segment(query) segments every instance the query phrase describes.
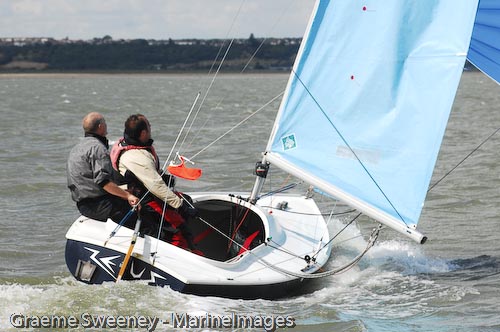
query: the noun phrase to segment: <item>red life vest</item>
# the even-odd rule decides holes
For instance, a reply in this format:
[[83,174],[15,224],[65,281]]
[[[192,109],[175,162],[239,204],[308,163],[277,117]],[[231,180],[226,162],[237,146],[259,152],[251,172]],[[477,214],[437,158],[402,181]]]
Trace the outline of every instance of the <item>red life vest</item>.
[[155,161],[156,169],[159,170],[160,166],[158,157],[155,150],[153,146],[144,146],[130,145],[126,143],[124,138],[120,138],[113,146],[110,152],[110,158],[114,169],[119,172],[119,160],[122,153],[128,150],[135,149],[145,149],[149,151],[153,156]]

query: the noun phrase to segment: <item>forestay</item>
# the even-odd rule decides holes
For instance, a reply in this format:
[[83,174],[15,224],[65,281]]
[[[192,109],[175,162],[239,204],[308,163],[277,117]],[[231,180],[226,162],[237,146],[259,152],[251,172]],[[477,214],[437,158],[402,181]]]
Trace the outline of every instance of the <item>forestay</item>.
[[480,0],[471,40],[468,56],[469,61],[486,74],[492,78],[498,83],[500,83],[500,2],[497,0]]
[[379,221],[420,242],[426,241],[424,237],[415,230],[421,211],[466,57],[477,8],[477,1],[435,0],[389,0],[383,1],[319,0],[317,4],[301,47],[267,147],[266,160],[331,194]]

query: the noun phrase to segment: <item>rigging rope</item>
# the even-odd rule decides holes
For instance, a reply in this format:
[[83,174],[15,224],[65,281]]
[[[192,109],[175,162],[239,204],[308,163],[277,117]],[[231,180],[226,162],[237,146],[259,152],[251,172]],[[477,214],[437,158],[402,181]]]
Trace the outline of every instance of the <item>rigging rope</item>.
[[[231,48],[234,41],[234,37],[230,42],[227,48],[223,57],[220,62],[218,67],[208,87],[195,115],[183,140],[181,144],[182,148],[188,135],[191,130],[194,123],[212,87],[229,52]],[[226,40],[233,28],[236,21],[246,0],[242,0],[236,14],[233,18],[233,20],[226,34]],[[215,65],[222,50],[224,46],[224,43],[222,43],[208,73],[209,76],[212,70]]]
[[179,139],[187,123],[187,122],[191,116],[191,114],[199,98],[201,93],[199,92],[198,92],[196,97],[185,119],[183,124],[180,129],[175,141],[164,164],[162,168],[163,173],[160,175],[163,175],[166,171],[167,164],[169,161],[175,149]]
[[[224,55],[213,77],[199,106],[197,111],[194,116],[183,140],[180,147],[183,147],[189,133],[190,133],[195,121],[197,118],[201,109],[204,104],[213,85],[228,54],[235,39],[233,38],[230,43],[226,50]],[[271,33],[282,19],[287,11],[298,1],[296,0],[287,2],[287,6],[284,7],[281,13],[272,26],[266,34],[270,35]],[[227,39],[234,26],[237,19],[239,17],[246,0],[242,0],[238,9],[226,34],[225,40]],[[267,38],[264,38],[244,66],[240,73],[244,72],[260,50],[264,44],[267,40]],[[224,42],[220,47],[208,73],[209,75],[215,66],[224,46]],[[203,151],[203,150],[191,157],[190,159],[193,160],[193,158]],[[217,139],[211,144],[209,146],[218,141],[221,137]],[[206,122],[202,125],[202,129],[205,126]]]
[[319,253],[319,252],[325,248],[337,237],[349,226],[359,217],[361,216],[361,213],[360,213],[357,215],[348,223],[334,236],[319,250],[318,251],[313,257],[316,257]]
[[266,266],[280,273],[288,275],[293,277],[307,279],[316,279],[330,276],[344,272],[348,270],[358,263],[361,259],[371,247],[373,247],[378,237],[382,225],[379,224],[379,226],[373,230],[367,244],[366,248],[357,256],[350,262],[340,267],[328,271],[322,272],[312,273],[301,273],[289,271],[278,267],[269,263],[263,259],[258,257],[250,251],[250,253],[256,256],[257,260],[262,263]]
[[199,106],[197,111],[194,116],[183,140],[181,146],[182,147],[186,140],[188,135],[191,130],[194,123],[194,122],[198,116],[199,113],[214,83],[226,58],[233,43],[234,39],[235,38],[233,38],[228,46],[224,55],[209,85]]
[[500,131],[500,127],[499,127],[491,134],[485,139],[475,148],[468,154],[455,166],[437,181],[432,185],[429,188],[427,192],[431,191],[436,186],[449,175],[474,153],[484,144],[490,139],[499,131]]
[[209,148],[228,134],[240,126],[245,122],[262,110],[273,102],[277,99],[282,96],[284,92],[282,92],[276,96],[269,101],[265,104],[235,125],[228,130],[216,139],[203,148],[195,154],[188,159],[192,160],[200,154]]

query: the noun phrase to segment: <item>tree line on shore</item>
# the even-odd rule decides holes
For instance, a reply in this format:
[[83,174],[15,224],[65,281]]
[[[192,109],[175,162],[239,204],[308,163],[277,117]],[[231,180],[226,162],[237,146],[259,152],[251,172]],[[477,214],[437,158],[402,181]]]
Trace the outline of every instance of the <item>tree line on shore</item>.
[[301,42],[300,38],[274,39],[266,40],[255,38],[252,34],[249,39],[227,40],[210,40],[158,41],[141,39],[129,40],[113,40],[110,36],[90,41],[58,41],[52,40],[41,42],[33,42],[20,45],[5,43],[0,43],[0,71],[157,71],[205,71],[216,65],[225,57],[222,71],[261,70],[290,70]]
[[[49,71],[54,72],[77,71],[154,71],[167,72],[200,71],[204,72],[218,66],[224,57],[224,62],[220,70],[229,72],[252,71],[289,71],[293,65],[301,40],[300,38],[265,39],[255,38],[252,33],[248,39],[223,40],[219,39],[207,40],[190,39],[186,40],[147,40],[143,39],[125,40],[114,40],[109,36],[88,41],[78,41],[32,38],[28,42],[16,43],[13,38],[0,38],[0,72],[42,72]],[[465,70],[476,70],[468,61],[465,66]]]

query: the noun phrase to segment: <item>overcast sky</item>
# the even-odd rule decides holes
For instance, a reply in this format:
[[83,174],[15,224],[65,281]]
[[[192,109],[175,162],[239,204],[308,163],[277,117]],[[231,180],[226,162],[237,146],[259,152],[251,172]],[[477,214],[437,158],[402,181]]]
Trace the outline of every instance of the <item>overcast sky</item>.
[[303,33],[314,5],[315,0],[0,0],[0,37],[52,37],[58,39],[67,37],[71,39],[89,39],[109,35],[115,39],[132,39],[137,38],[168,39],[197,38],[201,39],[214,38],[248,38],[251,33],[258,37],[301,37]]

